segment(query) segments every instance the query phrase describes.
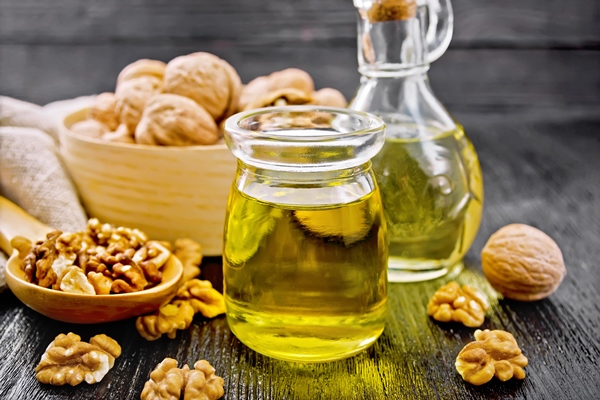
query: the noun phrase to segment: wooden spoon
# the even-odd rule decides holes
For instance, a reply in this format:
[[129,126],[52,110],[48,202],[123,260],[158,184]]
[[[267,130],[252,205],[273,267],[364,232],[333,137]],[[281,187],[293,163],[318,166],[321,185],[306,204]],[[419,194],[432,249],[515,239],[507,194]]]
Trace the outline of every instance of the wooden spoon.
[[121,320],[147,313],[155,310],[170,300],[176,293],[180,285],[183,274],[183,266],[176,256],[171,256],[162,269],[162,282],[153,288],[133,293],[102,295],[89,295],[69,293],[41,287],[26,281],[24,272],[21,267],[22,261],[19,257],[19,253],[10,246],[10,239],[18,235],[28,238],[34,242],[44,238],[52,229],[42,223],[8,200],[0,196],[0,249],[11,255],[5,269],[5,276],[8,286],[18,299],[32,309],[52,319],[67,322],[85,324],[98,323]]

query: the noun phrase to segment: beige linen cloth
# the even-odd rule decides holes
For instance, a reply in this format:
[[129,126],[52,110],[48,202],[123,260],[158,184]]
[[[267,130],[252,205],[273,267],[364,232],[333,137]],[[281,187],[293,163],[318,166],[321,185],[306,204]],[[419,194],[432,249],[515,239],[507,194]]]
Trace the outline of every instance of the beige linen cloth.
[[[59,150],[59,133],[62,128],[62,121],[65,116],[77,110],[90,106],[93,101],[93,96],[79,98],[51,103],[45,106],[40,106],[0,95],[0,195],[10,200],[47,225],[65,231],[76,231],[85,227],[87,216],[79,201],[76,189],[60,159]],[[4,269],[7,256],[0,251],[0,292],[5,288]],[[3,217],[0,213],[0,226]]]

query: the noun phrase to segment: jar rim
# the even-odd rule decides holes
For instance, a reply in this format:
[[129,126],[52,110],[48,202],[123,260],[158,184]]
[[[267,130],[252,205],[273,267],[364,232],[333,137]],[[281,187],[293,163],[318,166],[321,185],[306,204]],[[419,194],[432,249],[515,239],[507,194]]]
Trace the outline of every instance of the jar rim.
[[[255,139],[264,139],[291,142],[326,142],[351,138],[357,136],[372,134],[379,132],[385,128],[385,123],[381,118],[370,113],[345,108],[313,105],[296,105],[292,106],[277,106],[260,108],[239,112],[225,120],[224,129],[228,134]],[[279,132],[288,131],[291,129],[283,129],[271,131],[257,130],[252,130],[244,128],[239,124],[244,120],[260,116],[265,114],[290,113],[308,113],[310,112],[323,112],[356,118],[365,123],[365,126],[359,129],[346,132],[316,134],[308,136],[292,136],[285,134]]]

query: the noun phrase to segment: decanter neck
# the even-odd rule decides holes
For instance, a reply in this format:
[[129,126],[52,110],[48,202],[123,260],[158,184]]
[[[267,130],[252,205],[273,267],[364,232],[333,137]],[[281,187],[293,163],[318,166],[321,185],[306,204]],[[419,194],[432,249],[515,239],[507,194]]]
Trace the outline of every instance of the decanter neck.
[[359,72],[363,75],[369,77],[400,77],[423,73],[429,68],[428,57],[428,48],[425,36],[427,17],[427,10],[425,6],[418,5],[416,0],[398,0],[395,4],[395,9],[385,8],[388,2],[378,2],[355,0],[355,5],[358,11],[357,27],[358,33],[358,56]]

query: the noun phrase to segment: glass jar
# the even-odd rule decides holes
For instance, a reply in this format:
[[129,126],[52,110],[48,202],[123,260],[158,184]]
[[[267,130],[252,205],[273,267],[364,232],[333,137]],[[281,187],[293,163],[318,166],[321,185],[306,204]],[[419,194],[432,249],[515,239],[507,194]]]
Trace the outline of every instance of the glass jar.
[[379,192],[372,172],[370,159],[381,149],[384,139],[384,123],[378,118],[366,113],[326,107],[297,106],[267,108],[237,114],[226,120],[225,141],[238,160],[238,169],[228,202],[225,225],[223,259],[225,296],[229,326],[240,341],[257,352],[278,359],[301,362],[324,362],[352,356],[371,345],[383,331],[387,300],[387,250],[386,229]]
[[470,247],[479,228],[483,205],[483,183],[478,157],[472,144],[461,126],[448,112],[434,94],[429,84],[427,73],[430,63],[442,55],[450,42],[453,24],[452,8],[449,0],[353,0],[358,10],[358,56],[361,85],[349,108],[374,113],[386,122],[386,140],[383,149],[373,160],[373,168],[381,191],[389,237],[389,280],[393,282],[422,281],[460,272],[463,266],[462,259]]

